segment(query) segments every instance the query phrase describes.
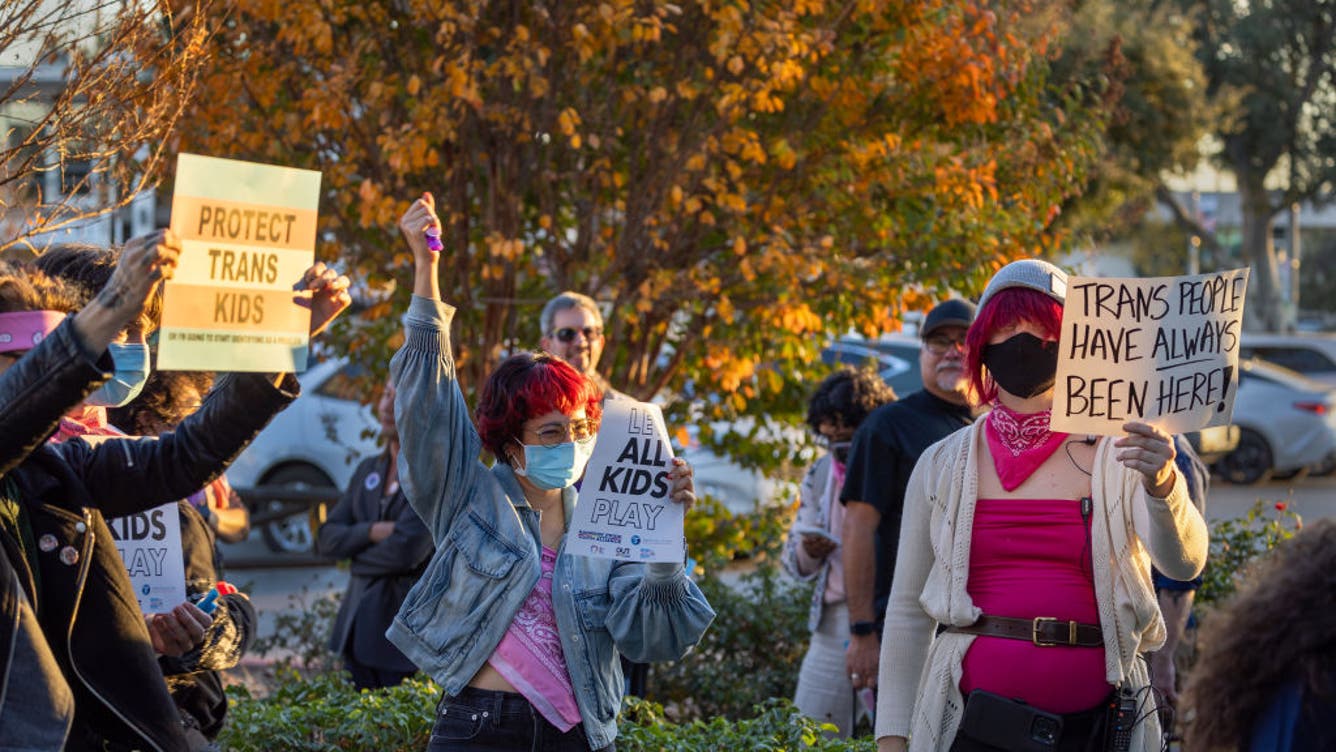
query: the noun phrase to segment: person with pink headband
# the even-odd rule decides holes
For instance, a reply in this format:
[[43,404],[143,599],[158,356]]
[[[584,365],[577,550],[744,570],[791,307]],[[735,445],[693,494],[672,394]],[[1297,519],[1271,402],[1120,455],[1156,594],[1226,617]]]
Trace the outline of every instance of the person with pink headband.
[[[155,647],[104,518],[136,513],[189,495],[212,480],[301,389],[293,374],[225,374],[203,405],[174,432],[153,438],[111,437],[93,443],[79,436],[57,445],[42,444],[55,422],[28,431],[26,442],[40,445],[6,474],[0,494],[0,534],[27,599],[33,606],[54,660],[41,666],[45,676],[60,675],[67,687],[62,705],[58,687],[50,690],[51,706],[67,710],[73,697],[73,721],[57,724],[68,730],[64,750],[117,749],[185,750],[193,748],[163,681]],[[169,275],[181,243],[169,230],[128,243],[110,283],[80,312],[133,305],[137,314],[159,280]],[[98,367],[92,386],[110,376],[104,349],[129,323],[124,317],[114,321],[95,318],[97,351],[79,350],[77,341],[63,336],[64,323],[47,337],[69,342],[66,351],[0,352],[0,370],[38,368],[37,373],[58,371],[60,358],[84,357]],[[294,287],[294,297],[311,308],[311,335],[319,334],[350,302],[348,279],[316,263]],[[0,312],[60,309],[12,294],[21,291],[0,279]],[[43,379],[19,397],[21,403],[57,401],[62,412],[73,405]],[[50,728],[30,729],[35,722],[0,723],[3,733],[52,733]],[[42,691],[23,692],[26,699],[41,698]],[[84,383],[77,394],[81,400],[88,392]],[[33,365],[34,352],[47,358]]]
[[[175,244],[141,243],[134,248],[123,271],[108,286],[119,294],[94,300],[72,318],[63,311],[74,304],[62,287],[36,272],[0,264],[0,477],[16,467],[51,433],[64,412],[80,402],[107,377],[106,348],[114,336],[142,312],[145,301],[159,279],[172,276],[179,250]],[[0,624],[0,665],[4,671],[0,686],[16,686],[8,677],[23,677],[24,691],[0,692],[0,749],[59,749],[64,745],[74,714],[74,696],[39,623],[34,606],[36,593],[30,594],[11,562],[31,548],[21,532],[17,541],[9,525],[0,525],[0,604],[4,611]],[[11,481],[4,477],[2,508],[17,513],[20,507],[11,501]],[[62,309],[16,310],[32,304],[45,304]]]

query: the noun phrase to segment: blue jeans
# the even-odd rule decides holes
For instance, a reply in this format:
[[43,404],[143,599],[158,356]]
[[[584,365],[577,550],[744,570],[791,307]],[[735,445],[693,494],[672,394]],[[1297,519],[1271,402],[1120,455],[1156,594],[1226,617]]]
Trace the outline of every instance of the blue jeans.
[[[520,694],[465,687],[456,697],[443,696],[437,707],[437,715],[427,752],[451,752],[467,750],[505,752],[590,752],[583,725],[578,725],[567,732],[562,732],[550,723]],[[615,745],[609,745],[598,752],[615,752]]]

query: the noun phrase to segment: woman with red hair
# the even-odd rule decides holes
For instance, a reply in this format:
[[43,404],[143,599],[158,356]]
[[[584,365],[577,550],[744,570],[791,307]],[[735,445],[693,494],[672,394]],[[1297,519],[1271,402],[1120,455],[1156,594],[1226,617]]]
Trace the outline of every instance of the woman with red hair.
[[[483,385],[474,428],[457,382],[449,337],[452,308],[440,302],[438,279],[439,252],[428,244],[426,231],[440,232],[433,197],[424,193],[400,219],[400,228],[415,257],[414,296],[406,318],[406,342],[390,364],[396,387],[395,416],[400,438],[399,475],[404,494],[432,533],[437,550],[386,633],[391,642],[444,688],[428,750],[612,750],[624,684],[618,653],[638,662],[676,660],[698,641],[715,614],[680,563],[638,563],[565,555],[563,543],[576,498],[574,485],[584,472],[599,425],[601,392],[592,382],[558,357],[524,352],[502,362]],[[688,507],[695,501],[691,469],[677,458],[669,474],[671,499]],[[490,468],[478,458],[485,448],[497,460]]]
[[1208,531],[1175,467],[1171,436],[1141,421],[1124,423],[1122,438],[1071,436],[1049,428],[1067,275],[1046,261],[1022,260],[1002,268],[987,285],[967,337],[966,369],[976,394],[993,407],[987,417],[937,443],[921,456],[910,479],[882,648],[876,730],[880,750],[937,750],[959,752],[1028,749],[1080,752],[1115,749],[1105,743],[1119,728],[1129,736],[1127,750],[1160,750],[1161,736],[1142,653],[1158,649],[1166,634],[1151,582],[1150,563],[1171,577],[1191,580],[1206,562]]

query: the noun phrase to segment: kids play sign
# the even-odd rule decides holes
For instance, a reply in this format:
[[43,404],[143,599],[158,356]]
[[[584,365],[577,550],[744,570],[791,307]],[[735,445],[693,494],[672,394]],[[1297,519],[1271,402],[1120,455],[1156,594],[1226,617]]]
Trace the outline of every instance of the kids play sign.
[[604,405],[604,414],[594,451],[585,473],[566,543],[566,551],[573,554],[615,559],[650,562],[682,562],[685,556],[684,509],[669,499],[671,484],[668,477],[673,456],[661,411],[656,405],[625,400],[608,400]]

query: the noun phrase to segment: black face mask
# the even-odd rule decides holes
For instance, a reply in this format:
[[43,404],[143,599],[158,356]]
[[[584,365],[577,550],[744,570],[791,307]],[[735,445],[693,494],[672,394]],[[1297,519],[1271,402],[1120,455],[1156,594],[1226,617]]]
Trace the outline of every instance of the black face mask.
[[1029,398],[1045,392],[1054,385],[1058,355],[1058,342],[1047,342],[1029,333],[1019,333],[1000,343],[986,345],[983,350],[982,361],[999,387],[1011,394],[1021,398]]

